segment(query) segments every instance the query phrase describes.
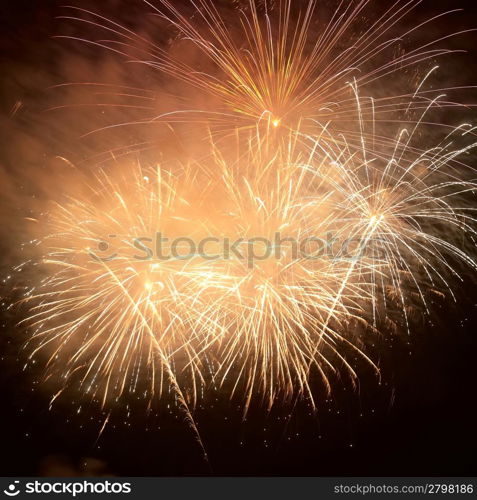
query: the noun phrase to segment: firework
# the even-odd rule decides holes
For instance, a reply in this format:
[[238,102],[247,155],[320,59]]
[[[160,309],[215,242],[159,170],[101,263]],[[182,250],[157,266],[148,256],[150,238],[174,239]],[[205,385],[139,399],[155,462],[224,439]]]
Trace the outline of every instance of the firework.
[[[289,130],[305,130],[332,145],[345,134],[347,147],[361,148],[361,137],[367,134],[367,148],[374,148],[376,141],[387,142],[396,135],[392,127],[396,122],[416,124],[418,115],[430,105],[441,111],[460,106],[451,96],[463,87],[426,87],[425,83],[438,68],[436,61],[456,51],[442,46],[446,40],[472,30],[446,34],[407,49],[415,32],[422,33],[439,18],[453,14],[460,9],[443,12],[423,21],[410,20],[420,2],[399,0],[380,10],[373,0],[338,2],[329,9],[314,0],[295,5],[289,0],[274,2],[247,0],[219,8],[209,0],[186,2],[178,6],[167,0],[143,1],[171,34],[168,44],[160,44],[103,15],[74,6],[61,18],[91,25],[108,36],[97,39],[62,36],[100,47],[168,78],[179,91],[174,97],[163,90],[157,97],[152,89],[102,87],[100,95],[107,99],[127,98],[127,104],[100,102],[101,106],[124,106],[140,113],[147,113],[147,117],[113,124],[98,130],[154,123],[204,123],[217,137],[243,131],[246,138],[258,126],[277,139],[287,140]],[[360,107],[361,121],[379,126],[379,136],[369,129],[364,130],[354,118],[355,98],[350,81],[361,91]],[[403,21],[409,25],[404,32],[398,28]],[[191,134],[197,139],[201,132],[196,127]],[[432,125],[446,127],[436,118]],[[173,99],[174,108],[166,107]]]
[[[320,234],[331,230],[335,209],[328,195],[310,197],[306,182],[322,190],[324,182],[314,178],[325,162],[312,168],[308,163],[316,161],[314,152],[302,160],[277,153],[247,156],[231,166],[215,148],[214,157],[207,169],[196,164],[179,166],[173,174],[163,168],[141,169],[138,165],[126,171],[101,172],[87,181],[80,198],[73,196],[52,208],[42,225],[46,230],[40,245],[45,252],[43,263],[46,277],[27,301],[34,303],[28,323],[41,350],[49,350],[51,369],[57,368],[55,360],[68,359],[68,369],[61,363],[62,376],[67,379],[81,372],[80,388],[94,398],[100,390],[104,402],[119,397],[126,389],[133,392],[138,379],[150,381],[150,397],[162,392],[165,371],[191,383],[192,403],[210,371],[216,383],[228,379],[231,365],[242,366],[234,386],[244,381],[249,398],[254,390],[267,392],[271,404],[277,393],[293,394],[297,384],[304,390],[307,386],[307,367],[317,343],[327,343],[329,349],[335,350],[327,336],[339,334],[322,323],[330,314],[338,321],[349,321],[363,295],[351,280],[337,305],[335,297],[339,285],[338,276],[344,276],[348,267],[331,256],[308,260],[292,253],[292,246],[277,246],[276,239],[298,242],[312,235],[308,220]],[[263,249],[250,247],[249,242],[258,237],[270,243],[270,255],[262,259]],[[214,259],[195,253],[201,242],[211,238],[208,254],[220,251]],[[223,254],[223,242],[240,242],[237,253]],[[158,235],[165,241],[181,241],[171,258],[171,243],[156,247]],[[320,361],[316,358],[316,366],[327,380]],[[254,252],[256,262],[250,261],[249,250]]]
[[[177,167],[102,171],[89,181],[90,193],[54,206],[45,224],[47,235],[42,241],[46,279],[28,300],[35,303],[28,321],[40,348],[51,350],[50,361],[68,359],[68,369],[61,365],[65,378],[81,370],[81,388],[87,393],[102,392],[103,403],[135,387],[139,378],[150,380],[150,397],[162,392],[165,375],[187,383],[192,405],[206,381],[243,388],[248,402],[254,393],[266,394],[270,405],[280,393],[288,397],[299,391],[314,400],[308,385],[310,370],[316,368],[329,388],[327,369],[333,369],[331,361],[339,357],[354,378],[356,373],[336,346],[348,342],[345,326],[354,320],[369,323],[369,309],[375,317],[388,296],[398,297],[406,314],[405,291],[413,283],[423,301],[437,279],[451,290],[446,274],[453,272],[449,257],[460,258],[475,268],[474,259],[436,230],[436,220],[446,222],[445,231],[472,233],[473,216],[470,209],[452,202],[475,190],[474,183],[458,179],[451,162],[473,145],[452,151],[445,144],[426,151],[410,161],[403,144],[389,161],[371,157],[365,147],[361,155],[342,148],[337,157],[315,140],[307,153],[303,152],[299,141],[290,137],[288,151],[247,148],[247,154],[231,164],[214,144],[208,166],[188,164]],[[297,246],[323,238],[331,234],[340,246],[317,254],[297,253]],[[94,250],[94,245],[107,235],[112,246],[106,256]],[[223,253],[223,242],[239,241],[238,252]],[[207,255],[197,250],[205,240],[209,246]],[[468,128],[457,128],[455,134],[466,135]],[[355,245],[350,254],[349,241]],[[156,245],[160,234],[161,248]]]
[[372,22],[371,27],[344,43],[369,1],[340,4],[315,42],[310,43],[316,5],[311,0],[300,14],[285,0],[271,10],[252,1],[239,5],[240,23],[232,30],[212,2],[198,0],[192,17],[165,0],[155,4],[144,2],[175,28],[176,43],[191,44],[216,73],[196,69],[168,51],[113,21],[81,9],[86,21],[117,36],[119,40],[95,43],[127,56],[132,49],[138,61],[174,79],[190,84],[211,97],[214,109],[171,109],[159,119],[194,123],[201,145],[193,160],[174,158],[153,166],[111,165],[78,177],[70,192],[50,207],[38,225],[36,240],[42,278],[25,294],[31,358],[47,353],[46,378],[55,375],[105,406],[130,393],[144,392],[150,402],[172,391],[198,436],[191,412],[208,387],[221,387],[229,396],[241,399],[245,413],[256,396],[268,406],[300,396],[317,405],[310,381],[316,373],[330,392],[332,374],[345,373],[356,383],[355,354],[377,368],[365,353],[365,336],[375,335],[383,321],[410,329],[409,310],[417,305],[426,312],[430,294],[453,295],[453,284],[460,276],[460,263],[475,271],[475,253],[461,242],[474,239],[475,219],[472,203],[477,187],[474,172],[464,161],[474,146],[474,128],[467,123],[436,133],[435,109],[457,107],[437,90],[426,90],[426,82],[434,70],[426,71],[412,92],[376,98],[366,97],[376,81],[450,51],[427,44],[388,60],[382,57],[397,40],[390,36],[396,24],[416,6],[416,2],[397,2]]

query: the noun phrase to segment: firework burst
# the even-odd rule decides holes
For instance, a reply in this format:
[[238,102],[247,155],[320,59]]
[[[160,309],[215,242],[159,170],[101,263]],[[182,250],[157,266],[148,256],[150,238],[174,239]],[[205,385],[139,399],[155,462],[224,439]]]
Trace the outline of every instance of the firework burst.
[[[276,401],[302,396],[316,406],[310,379],[315,372],[331,391],[330,374],[346,372],[354,383],[358,378],[352,358],[357,354],[377,369],[364,351],[363,336],[375,334],[383,320],[410,327],[409,309],[416,299],[425,311],[430,293],[453,295],[453,282],[460,277],[460,262],[476,271],[475,252],[464,248],[463,239],[474,240],[476,222],[472,205],[477,187],[474,172],[464,161],[474,146],[474,128],[466,123],[427,138],[420,131],[429,124],[434,131],[441,124],[427,118],[437,109],[457,107],[438,90],[426,91],[427,70],[413,92],[377,98],[366,97],[377,81],[450,52],[428,43],[388,60],[382,56],[397,42],[392,29],[417,6],[415,1],[396,3],[347,41],[352,26],[361,18],[368,1],[339,4],[317,40],[310,43],[317,5],[311,0],[299,14],[287,0],[270,9],[253,1],[238,5],[239,24],[232,30],[212,2],[198,0],[190,16],[166,0],[155,4],[144,2],[173,27],[177,43],[193,44],[194,52],[213,66],[214,73],[195,68],[116,22],[79,8],[85,21],[118,37],[114,41],[89,41],[128,56],[132,49],[138,61],[172,78],[191,85],[212,96],[216,109],[174,109],[148,120],[200,122],[196,136],[208,139],[193,161],[170,160],[154,166],[105,167],[79,179],[69,195],[51,206],[39,225],[37,240],[43,277],[26,294],[32,357],[47,352],[47,376],[55,374],[105,405],[141,388],[150,400],[172,390],[197,434],[192,412],[205,387],[217,386],[243,401],[245,413],[255,395],[263,399],[269,409]],[[422,27],[422,23],[411,28],[406,35]]]
[[[159,101],[170,102],[171,95],[162,92],[157,98],[152,90],[135,88],[101,89],[101,97],[127,98],[127,104],[100,102],[101,106],[124,106],[149,115],[142,119],[113,124],[102,129],[157,123],[176,124],[182,122],[207,124],[217,137],[243,131],[246,137],[258,126],[286,142],[289,130],[305,130],[332,144],[345,133],[347,147],[360,148],[363,134],[368,135],[368,149],[379,139],[382,143],[393,139],[395,133],[387,127],[399,121],[417,125],[416,115],[430,105],[442,111],[460,106],[451,96],[464,87],[426,88],[425,83],[438,68],[437,61],[458,51],[443,46],[447,40],[473,30],[450,33],[416,44],[413,38],[442,17],[455,14],[459,9],[443,12],[419,21],[410,20],[421,2],[399,0],[380,10],[373,0],[340,1],[328,8],[313,0],[295,5],[289,0],[274,2],[246,0],[218,8],[212,1],[204,0],[177,5],[167,0],[143,1],[162,23],[157,29],[167,29],[172,34],[166,47],[105,16],[74,6],[61,18],[91,25],[108,36],[96,39],[62,36],[108,50],[168,78],[176,89],[184,87],[174,98],[174,110]],[[368,97],[360,102],[361,120],[379,127],[379,137],[373,137],[373,130],[363,130],[353,118],[356,99],[350,81]],[[403,31],[398,28],[405,21],[409,27]],[[433,125],[446,127],[437,118]],[[197,126],[192,135],[198,137]]]

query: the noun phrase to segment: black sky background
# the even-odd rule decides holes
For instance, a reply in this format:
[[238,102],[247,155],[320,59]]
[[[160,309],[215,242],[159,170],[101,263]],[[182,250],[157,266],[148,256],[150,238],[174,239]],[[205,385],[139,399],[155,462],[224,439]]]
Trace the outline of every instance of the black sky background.
[[[449,301],[436,302],[430,320],[419,321],[410,337],[384,335],[377,355],[382,373],[380,381],[369,369],[363,368],[359,387],[354,390],[346,380],[336,382],[331,399],[322,402],[316,414],[303,402],[295,406],[274,408],[269,414],[260,406],[253,407],[244,423],[237,402],[210,401],[195,414],[211,463],[205,463],[192,433],[176,409],[146,412],[139,403],[120,409],[113,414],[103,434],[97,439],[107,413],[78,401],[64,401],[50,409],[48,395],[35,381],[37,374],[23,371],[22,355],[15,337],[17,317],[11,310],[0,312],[0,476],[49,475],[98,475],[105,474],[139,476],[215,474],[219,475],[408,476],[475,476],[477,472],[475,456],[476,445],[477,283],[470,278],[457,289],[457,305]],[[58,66],[67,49],[64,42],[52,39],[50,35],[58,33],[60,0],[0,0],[0,38],[1,122],[0,163],[7,172],[23,168],[23,162],[45,168],[48,157],[54,154],[73,155],[75,136],[64,130],[52,129],[48,146],[18,140],[28,151],[20,151],[16,161],[9,146],[25,130],[20,122],[32,120],[39,126],[51,95],[45,89],[58,81]],[[477,83],[477,35],[468,33],[458,41],[469,52],[454,59],[453,65],[462,84]],[[466,12],[453,18],[457,29],[477,26],[477,8],[472,1],[426,1],[420,9],[425,15],[462,5]],[[140,1],[109,2],[104,9],[114,12]],[[12,249],[2,240],[0,249],[5,257],[5,276]],[[13,122],[11,111],[17,101],[22,101],[22,109]],[[6,204],[1,201],[2,220],[8,219]],[[76,1],[77,5],[90,6],[96,3]],[[48,181],[55,188],[55,177]],[[95,57],[85,49],[86,57]]]

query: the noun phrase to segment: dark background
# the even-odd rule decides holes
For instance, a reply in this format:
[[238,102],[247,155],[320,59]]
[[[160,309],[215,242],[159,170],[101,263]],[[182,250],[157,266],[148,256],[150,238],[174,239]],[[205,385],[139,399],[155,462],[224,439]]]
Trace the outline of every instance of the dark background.
[[[225,402],[219,396],[197,410],[196,417],[211,463],[204,462],[194,437],[177,408],[146,411],[138,402],[114,410],[102,435],[98,436],[108,413],[85,402],[63,400],[49,409],[48,391],[41,388],[41,377],[34,370],[23,371],[24,360],[15,325],[19,319],[11,309],[5,292],[0,328],[0,475],[172,475],[205,474],[236,475],[370,475],[405,476],[428,475],[465,476],[476,475],[476,421],[477,285],[471,277],[457,288],[457,304],[447,301],[434,303],[430,319],[417,321],[411,336],[382,333],[379,350],[371,348],[371,358],[379,360],[381,380],[363,366],[359,388],[353,388],[347,380],[336,380],[331,399],[322,398],[316,413],[305,403],[278,405],[269,413],[259,404],[253,406],[245,422],[237,402]],[[2,141],[0,152],[2,171],[2,221],[8,227],[15,215],[8,212],[9,176],[16,169],[20,178],[28,176],[32,168],[45,169],[52,154],[88,157],[87,146],[78,156],[74,135],[60,128],[42,129],[43,111],[55,97],[45,89],[64,80],[70,45],[52,38],[62,21],[55,19],[63,2],[52,0],[0,0],[1,33],[1,119]],[[477,35],[470,33],[451,43],[467,49],[468,53],[456,57],[448,71],[454,71],[463,85],[477,82]],[[464,7],[465,11],[444,23],[455,23],[455,29],[477,26],[477,10],[473,1],[434,0],[423,3],[418,12],[429,16],[442,10]],[[139,1],[105,2],[105,10],[119,15],[124,7],[140,10]],[[89,50],[77,48],[71,63],[81,74],[81,58],[92,59],[99,56]],[[13,251],[4,239],[1,243],[6,278]],[[102,7],[91,2],[76,1],[76,5]],[[22,102],[20,110],[12,113],[16,102]],[[55,178],[49,178],[47,182],[55,188]]]

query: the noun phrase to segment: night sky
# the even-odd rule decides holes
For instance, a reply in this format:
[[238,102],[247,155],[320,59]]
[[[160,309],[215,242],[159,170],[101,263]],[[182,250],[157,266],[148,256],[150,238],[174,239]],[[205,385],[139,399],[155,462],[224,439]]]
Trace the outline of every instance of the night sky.
[[[382,374],[379,378],[365,363],[360,368],[360,385],[354,388],[346,377],[334,380],[332,397],[327,397],[316,382],[319,404],[316,413],[303,400],[275,406],[270,412],[257,400],[243,422],[240,402],[222,398],[219,390],[194,412],[211,463],[207,464],[181,412],[167,401],[148,410],[143,401],[126,401],[112,411],[103,433],[99,435],[110,410],[103,410],[72,393],[49,408],[49,385],[41,382],[42,367],[25,367],[24,334],[17,325],[23,311],[7,307],[14,299],[10,279],[4,280],[0,316],[0,393],[2,397],[0,416],[0,474],[4,476],[75,475],[161,476],[166,475],[379,476],[476,476],[476,426],[477,281],[471,275],[455,287],[456,301],[435,298],[429,318],[415,317],[411,334],[385,331],[367,347],[371,358],[377,360]],[[75,34],[78,27],[69,21],[55,18],[63,13],[60,0],[2,0],[0,8],[1,30],[0,83],[0,187],[2,276],[8,278],[19,254],[19,245],[27,237],[19,220],[30,215],[36,201],[61,188],[61,156],[77,164],[108,149],[112,137],[78,138],[87,131],[88,120],[100,125],[105,118],[101,111],[50,110],[69,101],[69,90],[50,88],[63,82],[110,78],[121,80],[127,72],[114,57],[82,44],[52,37],[58,34]],[[467,53],[455,56],[443,72],[456,75],[459,85],[477,84],[477,34],[469,33],[449,42],[449,46],[467,49]],[[435,12],[462,6],[466,11],[442,22],[454,31],[477,26],[477,8],[471,0],[425,0],[416,15],[431,17]],[[77,0],[73,4],[102,10],[107,15],[127,19],[136,30],[144,8],[139,0],[98,2]],[[127,131],[126,143],[138,142],[139,131]],[[150,83],[155,76],[147,74],[127,76]],[[466,94],[465,99],[477,102],[475,90]],[[140,26],[147,30],[149,21],[142,20]]]

